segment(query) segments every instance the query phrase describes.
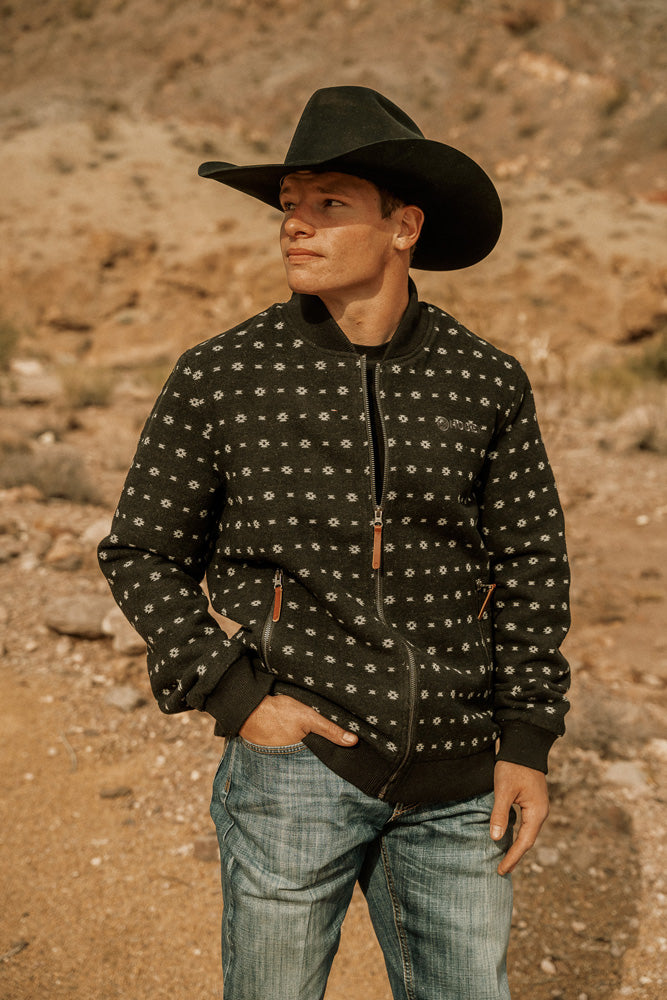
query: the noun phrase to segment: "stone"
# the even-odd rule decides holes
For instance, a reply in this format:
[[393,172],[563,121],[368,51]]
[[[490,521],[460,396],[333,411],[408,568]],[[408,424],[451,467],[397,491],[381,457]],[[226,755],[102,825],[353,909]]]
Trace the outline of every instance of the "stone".
[[636,790],[648,790],[648,784],[645,771],[643,765],[638,761],[616,761],[609,764],[606,769],[605,778],[608,783]]
[[118,607],[114,607],[106,615],[102,623],[104,633],[112,637],[112,644],[114,651],[124,655],[143,655],[146,650],[145,642],[128,621]]
[[91,523],[82,533],[78,538],[83,547],[87,549],[96,549],[99,542],[108,535],[111,527],[111,518],[99,518]]
[[118,685],[110,689],[105,698],[105,703],[127,713],[132,712],[146,703],[146,697],[139,691],[128,685]]
[[218,861],[219,857],[219,850],[217,836],[214,834],[199,836],[194,840],[193,849],[194,857],[198,860],[205,862],[211,862]]
[[11,362],[10,368],[12,377],[10,401],[31,405],[52,402],[60,397],[62,390],[61,380],[54,374],[48,371],[40,361],[33,359],[16,359]]
[[105,636],[101,623],[113,605],[111,597],[92,593],[74,593],[66,596],[54,598],[47,604],[45,611],[45,621],[48,627],[59,634],[94,640]]
[[79,542],[70,533],[64,533],[56,538],[44,558],[44,563],[53,568],[62,571],[74,572],[80,569],[83,563],[83,553]]
[[99,794],[100,798],[105,799],[117,799],[131,796],[133,794],[133,790],[128,786],[118,786],[101,788]]
[[560,860],[560,853],[558,849],[554,847],[544,846],[538,846],[536,849],[536,859],[539,865],[546,867],[556,866]]

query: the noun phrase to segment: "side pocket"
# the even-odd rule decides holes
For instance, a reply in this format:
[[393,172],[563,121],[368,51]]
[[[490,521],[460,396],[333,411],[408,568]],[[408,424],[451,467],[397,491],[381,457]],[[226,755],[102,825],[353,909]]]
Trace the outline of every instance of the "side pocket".
[[233,822],[226,808],[226,801],[231,786],[233,765],[236,749],[236,741],[228,739],[214,778],[210,808],[210,814],[215,825],[220,846],[233,826]]

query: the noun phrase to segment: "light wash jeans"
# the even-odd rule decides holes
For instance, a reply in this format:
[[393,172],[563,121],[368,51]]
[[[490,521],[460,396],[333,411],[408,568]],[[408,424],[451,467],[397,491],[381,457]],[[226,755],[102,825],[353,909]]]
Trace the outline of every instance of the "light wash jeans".
[[260,747],[236,737],[229,743],[215,777],[211,810],[220,843],[223,893],[222,950],[224,1000],[321,1000],[339,942],[341,926],[357,879],[361,884],[384,956],[394,1000],[510,1000],[506,974],[506,955],[512,911],[511,877],[497,875],[496,866],[511,842],[511,829],[501,843],[492,842],[488,831],[493,794],[441,805],[393,805],[368,796],[332,772],[302,743],[286,747]]

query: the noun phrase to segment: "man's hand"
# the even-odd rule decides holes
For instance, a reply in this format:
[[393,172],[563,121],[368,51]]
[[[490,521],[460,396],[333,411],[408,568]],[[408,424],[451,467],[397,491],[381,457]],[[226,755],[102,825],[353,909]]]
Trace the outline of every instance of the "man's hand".
[[546,777],[542,772],[520,765],[504,761],[498,761],[495,766],[494,777],[494,788],[495,800],[490,823],[492,839],[498,840],[503,836],[509,821],[509,813],[513,803],[521,808],[521,824],[517,837],[498,867],[498,874],[503,875],[511,873],[527,851],[532,847],[549,812],[549,803]]
[[240,735],[249,742],[262,746],[289,746],[299,742],[310,733],[316,733],[336,744],[349,747],[357,743],[357,736],[323,717],[317,711],[286,695],[267,695],[248,717],[240,730]]

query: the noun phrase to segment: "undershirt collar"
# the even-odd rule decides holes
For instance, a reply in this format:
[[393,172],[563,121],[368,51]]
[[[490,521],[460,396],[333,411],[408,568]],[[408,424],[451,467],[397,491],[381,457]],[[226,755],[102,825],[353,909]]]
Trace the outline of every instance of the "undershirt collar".
[[409,302],[392,338],[385,344],[369,347],[353,344],[334,320],[319,297],[294,293],[284,307],[288,316],[300,331],[304,332],[304,325],[308,327],[307,333],[308,339],[327,349],[352,351],[366,355],[369,361],[376,362],[389,357],[398,357],[412,352],[423,341],[428,328],[428,313],[426,309],[421,309],[415,284],[410,277],[409,282]]

